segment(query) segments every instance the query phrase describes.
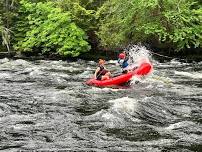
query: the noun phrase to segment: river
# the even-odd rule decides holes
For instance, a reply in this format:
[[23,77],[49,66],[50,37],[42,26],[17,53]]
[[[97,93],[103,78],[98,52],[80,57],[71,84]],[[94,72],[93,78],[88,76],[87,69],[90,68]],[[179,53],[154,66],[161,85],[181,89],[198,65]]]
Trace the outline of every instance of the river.
[[[185,152],[202,151],[202,62],[196,63],[184,63],[174,60],[162,63],[153,60],[154,69],[153,74],[138,81],[135,79],[130,87],[120,88],[99,88],[85,85],[85,81],[91,76],[95,69],[96,63],[92,61],[79,60],[74,62],[66,61],[52,61],[46,60],[28,61],[20,59],[14,60],[5,58],[0,60],[0,150],[5,151],[29,151],[33,150],[44,151],[87,151],[106,152],[110,151],[153,152]],[[116,61],[109,61],[106,66],[114,71],[118,68],[114,63]]]

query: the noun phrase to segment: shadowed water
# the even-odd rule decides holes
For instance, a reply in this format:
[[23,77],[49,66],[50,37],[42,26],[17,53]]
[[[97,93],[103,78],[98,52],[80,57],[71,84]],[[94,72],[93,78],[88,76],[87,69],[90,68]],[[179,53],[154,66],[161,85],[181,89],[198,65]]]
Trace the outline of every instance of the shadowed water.
[[[92,76],[96,66],[96,62],[80,60],[76,62],[52,61],[32,61],[1,59],[0,64],[0,150],[7,151],[28,150],[43,150],[86,151],[135,151],[139,152],[146,151],[157,152],[164,151],[181,152],[202,151],[202,63],[181,63],[175,60],[165,63],[160,63],[154,60],[154,71],[152,75],[141,80],[136,84],[137,78],[134,78],[133,84],[128,88],[98,88],[85,85],[85,81]],[[116,61],[109,61],[106,66],[114,71],[119,68],[113,63]]]

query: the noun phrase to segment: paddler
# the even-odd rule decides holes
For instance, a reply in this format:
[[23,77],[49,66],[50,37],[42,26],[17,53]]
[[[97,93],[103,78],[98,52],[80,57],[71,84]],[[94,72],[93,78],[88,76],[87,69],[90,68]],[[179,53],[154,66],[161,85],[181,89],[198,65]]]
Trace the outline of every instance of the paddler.
[[95,72],[94,77],[95,79],[100,80],[106,80],[110,78],[111,74],[104,66],[105,62],[105,60],[101,59],[99,59],[98,64],[98,66]]
[[118,63],[122,69],[122,73],[127,73],[128,71],[129,64],[128,63],[129,58],[127,57],[126,56],[126,52],[125,51],[121,53],[120,52],[118,59]]

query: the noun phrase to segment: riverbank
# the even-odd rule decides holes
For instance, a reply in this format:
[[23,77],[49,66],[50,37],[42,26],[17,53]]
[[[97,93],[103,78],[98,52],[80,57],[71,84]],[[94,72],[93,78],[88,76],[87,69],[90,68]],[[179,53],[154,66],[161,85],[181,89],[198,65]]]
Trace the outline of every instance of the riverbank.
[[161,61],[165,61],[163,60],[169,61],[173,59],[176,59],[183,62],[198,62],[202,61],[202,52],[201,48],[196,48],[198,49],[189,49],[181,51],[168,51],[164,52],[166,51],[155,49],[157,50],[153,52],[153,57],[158,60]]
[[90,60],[95,60],[95,61],[99,59],[100,58],[102,58],[106,60],[116,59],[119,53],[117,50],[117,52],[103,51],[91,51],[86,53],[85,53],[77,57],[63,57],[56,54],[25,54],[21,54],[14,52],[9,53],[7,52],[0,52],[0,56],[1,60],[3,58],[22,59],[31,60],[74,60],[74,61],[79,59]]
[[[102,58],[106,60],[116,60],[118,55],[121,52],[117,50],[118,51],[90,51],[81,55],[78,57],[62,57],[56,54],[48,54],[44,55],[40,54],[35,55],[31,54],[18,54],[15,52],[14,51],[10,53],[6,52],[0,52],[0,58],[8,58],[17,59],[36,60],[70,60],[74,61],[80,59],[89,60],[93,60],[95,61],[99,59],[100,58]],[[183,62],[198,62],[202,61],[202,52],[200,49],[181,51],[183,52],[173,52],[175,51],[166,52],[161,50],[153,49],[155,51],[152,51],[152,55],[154,58],[155,59],[161,62],[169,61],[173,59],[175,59],[179,60]]]

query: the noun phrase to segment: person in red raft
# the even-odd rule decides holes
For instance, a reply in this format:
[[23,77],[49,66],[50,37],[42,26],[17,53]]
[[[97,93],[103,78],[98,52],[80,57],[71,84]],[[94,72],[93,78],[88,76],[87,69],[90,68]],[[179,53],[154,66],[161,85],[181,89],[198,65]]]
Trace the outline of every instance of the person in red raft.
[[101,59],[99,59],[98,66],[95,72],[94,77],[95,79],[100,80],[106,80],[110,78],[111,74],[104,66],[105,62],[105,60]]
[[128,70],[129,66],[128,62],[129,58],[127,57],[126,56],[126,52],[125,51],[119,54],[118,63],[122,69],[122,73],[126,74],[127,72],[128,74],[129,68]]

